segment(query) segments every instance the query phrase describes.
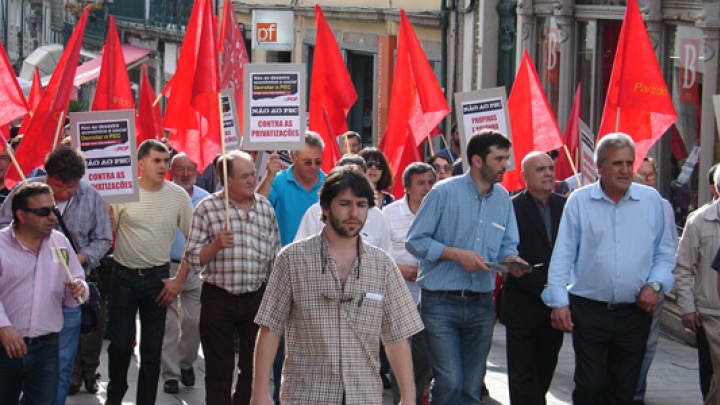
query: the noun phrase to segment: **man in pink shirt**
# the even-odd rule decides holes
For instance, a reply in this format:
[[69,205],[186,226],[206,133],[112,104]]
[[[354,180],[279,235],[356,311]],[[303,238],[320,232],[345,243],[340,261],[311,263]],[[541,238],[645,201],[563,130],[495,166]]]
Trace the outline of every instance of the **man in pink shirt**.
[[[17,404],[22,391],[22,404],[44,404],[53,403],[57,394],[59,377],[58,334],[63,325],[62,302],[67,306],[76,306],[88,296],[83,270],[68,240],[60,233],[54,230],[56,219],[53,210],[55,204],[51,188],[44,183],[33,183],[22,186],[12,199],[13,222],[11,226],[0,231],[0,292],[0,342],[4,350],[0,350],[0,404]],[[65,261],[73,277],[69,282],[61,260]],[[56,249],[51,238],[58,244]]]

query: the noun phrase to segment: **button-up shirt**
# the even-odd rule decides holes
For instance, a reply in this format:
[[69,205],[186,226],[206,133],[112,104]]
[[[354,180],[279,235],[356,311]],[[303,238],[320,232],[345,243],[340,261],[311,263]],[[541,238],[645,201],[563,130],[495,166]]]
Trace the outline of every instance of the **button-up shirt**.
[[[0,304],[0,328],[11,326],[22,336],[31,338],[59,332],[63,326],[62,303],[69,307],[76,307],[80,304],[73,298],[68,287],[63,284],[68,278],[60,260],[66,260],[73,278],[84,282],[84,272],[68,240],[60,232],[52,231],[63,256],[68,256],[59,260],[49,236],[43,241],[37,255],[21,243],[16,237],[14,230],[11,226],[0,231]],[[88,291],[86,283],[84,300],[87,300]]]
[[[400,199],[386,206],[382,212],[391,230],[390,232],[391,248],[389,252],[390,256],[396,263],[411,266],[419,266],[418,260],[407,251],[405,247],[405,242],[408,231],[416,215],[409,209],[407,195]],[[420,294],[420,289],[416,281],[404,280],[415,302],[419,304]]]
[[[175,238],[171,247],[171,259],[178,262],[182,259],[184,251],[186,239],[181,229],[177,227],[175,233]],[[198,205],[201,200],[210,195],[207,191],[197,186],[193,186],[193,193],[190,197],[192,206],[194,208]]]
[[[232,247],[220,250],[206,265],[200,276],[203,281],[224,289],[233,295],[257,291],[267,281],[276,254],[280,248],[280,239],[274,209],[263,195],[255,194],[255,199],[250,209],[246,213],[233,202],[229,203],[229,228],[233,233],[234,243]],[[213,241],[225,229],[226,221],[224,198],[223,191],[212,194],[200,202],[194,212],[186,249],[186,259],[191,271],[199,272],[201,270],[199,253],[202,249]]]
[[495,287],[495,273],[482,271],[470,272],[454,261],[439,259],[446,246],[478,252],[488,262],[502,261],[508,254],[516,254],[519,237],[514,210],[507,191],[500,184],[495,184],[488,193],[481,194],[469,172],[461,176],[456,176],[438,183],[425,197],[409,230],[406,246],[407,250],[420,260],[418,283],[422,289],[434,291],[441,290],[469,290],[477,292],[492,292]]
[[286,354],[281,391],[281,403],[286,404],[341,404],[344,392],[347,405],[382,403],[382,384],[379,374],[379,348],[380,338],[387,344],[398,342],[415,334],[423,329],[417,310],[404,284],[399,271],[387,254],[367,243],[362,244],[359,254],[343,288],[335,262],[328,256],[325,235],[321,234],[292,244],[282,250],[277,259],[255,322],[268,327],[275,335],[285,332]]
[[661,282],[665,292],[671,291],[674,282],[672,273],[675,263],[671,226],[666,219],[662,199],[656,189],[633,183],[617,205],[605,194],[599,181],[574,192],[568,200],[564,210],[549,269],[548,284],[542,295],[545,304],[551,307],[561,307],[569,304],[568,290],[572,294],[598,301],[616,303],[634,303],[641,289],[649,282]]

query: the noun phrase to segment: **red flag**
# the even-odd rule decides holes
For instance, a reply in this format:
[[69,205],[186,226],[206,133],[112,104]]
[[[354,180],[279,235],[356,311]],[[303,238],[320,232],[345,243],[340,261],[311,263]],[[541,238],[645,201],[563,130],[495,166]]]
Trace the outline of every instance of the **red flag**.
[[[574,101],[570,112],[567,125],[565,130],[563,142],[565,146],[570,154],[572,161],[576,166],[576,170],[578,170],[577,164],[577,160],[579,144],[579,122],[581,115],[581,106],[582,102],[581,91],[581,83],[578,83]],[[566,152],[561,148],[556,163],[556,179],[563,180],[574,174]]]
[[0,139],[0,152],[1,154],[6,148],[10,135],[10,125],[8,124],[3,124],[5,125],[0,125]]
[[[83,37],[89,14],[90,8],[86,7],[71,36],[36,109],[21,143],[16,152],[16,158],[23,172],[26,173],[43,164],[46,154],[53,149],[59,121],[64,117],[68,107],[79,57]],[[6,187],[10,188],[22,179],[13,164],[8,170],[5,180]]]
[[536,70],[527,50],[524,50],[524,55],[508,100],[509,119],[513,133],[513,140],[512,153],[515,165],[515,170],[506,172],[501,183],[507,190],[516,190],[526,187],[520,173],[521,169],[520,165],[523,158],[532,151],[546,152],[562,147],[562,136],[544,92]]
[[18,117],[22,116],[28,112],[28,107],[26,103],[24,95],[17,81],[16,77],[4,48],[0,43],[0,125],[6,124]]
[[172,93],[168,100],[163,126],[172,133],[167,143],[175,149],[186,153],[188,157],[200,167],[206,167],[221,150],[219,96],[218,98],[219,77],[217,43],[211,0],[200,0],[195,2],[191,13],[176,70],[172,80]]
[[[244,38],[237,22],[235,14],[230,0],[225,0],[221,22],[219,43],[217,48],[221,51],[220,60],[220,90],[233,88],[237,110],[241,112],[244,111],[243,96],[244,65],[250,62]],[[238,114],[238,124],[239,128],[243,129],[243,113]]]
[[678,118],[639,9],[636,0],[628,0],[624,20],[619,38],[599,132],[598,139],[609,133],[616,132],[624,132],[632,137],[636,144],[635,171],[639,167],[650,148]]
[[35,71],[28,99],[28,107],[30,108],[30,112],[26,114],[24,118],[20,128],[18,134],[24,134],[27,129],[29,125],[32,114],[34,114],[42,96],[42,87],[40,73],[38,67],[35,67]]
[[135,109],[134,99],[122,50],[113,15],[109,15],[105,45],[102,52],[102,62],[92,106],[91,111],[130,109]]
[[[410,145],[418,146],[428,139],[428,133],[434,129],[450,111],[442,91],[413,30],[402,8],[397,53],[397,58],[393,81],[387,127],[384,140],[385,144],[384,150],[394,174],[400,178],[407,164],[422,159],[418,156],[409,162],[407,157],[416,155],[414,151],[404,150]],[[392,192],[398,198],[402,197],[404,191],[395,187]],[[406,138],[411,138],[413,142],[408,142]]]
[[337,136],[347,131],[347,114],[357,99],[357,95],[334,36],[324,17],[320,5],[315,4],[316,42],[310,92],[309,121],[309,129],[320,134],[325,143],[322,171],[329,172],[342,155],[337,140]]
[[161,111],[159,103],[153,106],[156,96],[147,76],[146,65],[142,66],[142,74],[138,107],[136,114],[136,123],[137,145],[148,139],[158,139],[162,132],[161,123]]

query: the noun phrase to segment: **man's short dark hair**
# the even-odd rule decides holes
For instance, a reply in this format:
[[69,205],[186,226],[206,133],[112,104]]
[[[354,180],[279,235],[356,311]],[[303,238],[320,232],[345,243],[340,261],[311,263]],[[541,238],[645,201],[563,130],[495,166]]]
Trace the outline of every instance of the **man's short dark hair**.
[[138,161],[148,156],[151,150],[155,150],[157,152],[166,153],[170,152],[167,146],[163,143],[154,139],[150,139],[143,141],[140,145],[138,149]]
[[420,175],[429,172],[433,173],[434,178],[436,178],[436,174],[434,168],[429,164],[421,162],[413,162],[406,167],[403,173],[403,185],[406,189],[411,186],[412,175]]
[[13,218],[16,226],[19,223],[17,215],[17,210],[24,210],[28,208],[27,202],[30,197],[43,194],[53,194],[52,188],[47,184],[39,182],[35,182],[31,183],[27,183],[22,185],[13,196],[11,203],[11,207]]
[[[324,209],[329,209],[332,200],[345,190],[351,190],[356,197],[365,198],[368,200],[368,207],[375,207],[375,195],[374,190],[367,176],[354,170],[353,166],[334,167],[321,186],[319,200],[320,206]],[[327,219],[323,215],[323,220]]]
[[715,186],[714,175],[716,170],[720,164],[713,164],[708,171],[708,182],[710,186]]
[[344,138],[347,137],[349,141],[349,139],[353,139],[353,138],[357,139],[360,144],[362,145],[362,140],[359,134],[360,133],[358,133],[354,131],[346,131],[341,137],[342,142],[344,142]]
[[341,158],[337,161],[335,166],[338,167],[353,165],[359,166],[364,172],[368,169],[365,161],[360,155],[354,154],[346,154]]
[[46,157],[44,168],[48,176],[59,180],[64,183],[67,183],[79,180],[84,176],[86,169],[85,159],[82,155],[76,148],[69,145],[60,145],[50,152]]
[[499,149],[505,150],[509,150],[512,145],[511,141],[500,132],[500,131],[488,129],[482,129],[482,130],[475,132],[470,139],[467,148],[468,165],[472,165],[472,160],[473,156],[479,156],[484,164],[486,158],[490,151],[490,148],[494,146]]

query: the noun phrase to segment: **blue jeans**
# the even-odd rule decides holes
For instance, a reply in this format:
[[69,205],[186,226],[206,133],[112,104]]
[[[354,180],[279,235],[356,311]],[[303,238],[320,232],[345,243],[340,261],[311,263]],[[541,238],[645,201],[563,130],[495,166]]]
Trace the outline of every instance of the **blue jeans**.
[[57,334],[51,334],[32,341],[26,341],[27,353],[24,357],[9,359],[4,349],[0,350],[0,404],[17,404],[22,391],[23,398],[19,405],[44,405],[53,403],[58,393],[59,363],[59,342]]
[[108,316],[111,342],[108,348],[108,365],[109,381],[107,397],[111,402],[121,402],[128,388],[127,375],[136,335],[136,316],[139,309],[141,326],[140,351],[140,367],[136,403],[140,405],[150,405],[155,403],[159,378],[166,312],[166,308],[159,306],[155,301],[164,285],[161,279],[169,277],[169,271],[159,271],[143,276],[115,268],[113,275],[111,291],[112,301]]
[[656,310],[653,314],[652,321],[646,347],[645,355],[641,366],[640,377],[636,391],[633,400],[638,401],[644,401],[647,385],[647,376],[656,352],[660,328],[660,319],[663,311],[664,301],[662,300],[658,302]]
[[82,311],[80,306],[71,308],[63,305],[63,328],[59,334],[59,379],[56,405],[64,405],[69,389],[70,379],[71,379],[76,351],[78,344],[81,326],[81,321]]
[[434,379],[431,389],[431,405],[450,405],[479,404],[481,400],[481,390],[486,368],[486,361],[490,346],[494,324],[493,293],[485,293],[472,297],[463,297],[456,295],[429,292],[424,290],[421,295],[420,314],[426,328],[427,347]]

